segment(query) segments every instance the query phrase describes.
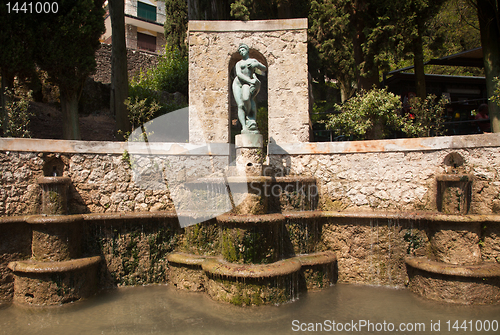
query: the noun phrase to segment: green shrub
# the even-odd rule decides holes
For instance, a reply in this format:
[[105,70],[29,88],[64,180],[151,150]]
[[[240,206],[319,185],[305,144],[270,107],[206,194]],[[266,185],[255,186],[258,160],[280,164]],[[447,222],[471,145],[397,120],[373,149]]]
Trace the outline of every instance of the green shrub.
[[399,114],[402,106],[400,98],[389,92],[385,89],[374,89],[367,91],[363,91],[345,102],[343,105],[335,104],[334,109],[340,113],[332,115],[326,123],[327,128],[335,131],[339,135],[343,135],[355,139],[374,139],[383,138],[389,135],[393,131],[401,128],[403,124],[403,119]]
[[242,0],[236,0],[235,2],[230,5],[231,11],[230,13],[232,17],[233,17],[238,20],[247,21],[249,20],[250,16],[250,12],[248,8],[246,8],[250,5],[248,1]]
[[[3,118],[0,118],[0,123],[5,132],[4,136],[19,137],[31,137],[29,126],[31,115],[28,110],[32,95],[32,91],[25,91],[17,84],[11,89],[6,89],[4,93],[6,99],[5,110],[3,114]],[[6,121],[7,123],[6,127],[3,126]]]
[[438,136],[444,134],[444,114],[446,105],[448,101],[444,95],[438,101],[435,95],[430,95],[423,101],[419,98],[413,98],[409,101],[411,113],[405,116],[401,115],[402,104],[399,97],[389,92],[385,89],[371,89],[357,94],[342,105],[335,104],[334,108],[339,113],[331,116],[325,123],[327,128],[332,130],[337,134],[356,140],[385,138],[400,131],[410,137],[421,137]]
[[438,101],[436,95],[429,95],[423,102],[420,98],[416,97],[409,99],[410,112],[413,116],[413,120],[408,116],[405,120],[402,130],[410,137],[427,137],[443,135],[445,131],[444,126],[444,114],[446,106],[449,102],[447,98],[443,95]]
[[172,93],[179,92],[186,96],[188,92],[188,61],[187,57],[182,56],[180,51],[178,49],[165,46],[165,52],[159,57],[157,66],[153,68],[149,69],[145,72],[141,72],[138,77],[132,79],[131,84],[131,91],[145,89],[155,91],[162,91]]
[[496,77],[494,78],[495,88],[494,95],[490,97],[490,100],[494,102],[498,105],[500,106],[500,78]]
[[131,79],[129,86],[129,98],[126,103],[129,113],[129,119],[134,130],[149,121],[164,114],[186,107],[187,103],[178,103],[169,99],[168,93],[172,93],[179,92],[187,97],[188,79],[188,62],[187,57],[183,57],[179,51],[166,46],[165,51],[159,58],[157,66],[139,74],[137,77]]
[[132,131],[140,127],[144,124],[153,119],[155,114],[157,113],[160,107],[156,101],[154,101],[148,105],[146,99],[140,100],[136,97],[125,99],[125,105],[127,106],[129,119],[131,123],[132,127]]
[[133,87],[131,84],[129,87],[129,98],[131,102],[145,101],[145,106],[148,107],[153,108],[153,105],[157,105],[158,107],[155,111],[154,115],[152,115],[151,119],[173,111],[186,107],[188,105],[185,103],[177,103],[174,101],[170,101],[162,97],[162,92],[157,91],[150,89],[138,86]]

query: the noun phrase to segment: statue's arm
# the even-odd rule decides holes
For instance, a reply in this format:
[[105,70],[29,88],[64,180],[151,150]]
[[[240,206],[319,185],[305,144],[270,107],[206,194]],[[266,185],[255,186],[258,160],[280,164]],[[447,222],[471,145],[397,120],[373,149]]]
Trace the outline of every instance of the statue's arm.
[[262,71],[265,72],[267,69],[267,67],[261,63],[257,61],[256,62],[256,67]]

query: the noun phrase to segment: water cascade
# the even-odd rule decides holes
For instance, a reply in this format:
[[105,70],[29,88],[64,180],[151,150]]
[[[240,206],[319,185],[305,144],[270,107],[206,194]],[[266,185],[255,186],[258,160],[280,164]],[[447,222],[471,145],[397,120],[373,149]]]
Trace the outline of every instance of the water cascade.
[[[231,197],[236,205],[231,212],[217,217],[211,224],[217,226],[219,238],[219,248],[215,254],[211,248],[199,248],[190,252],[178,252],[167,255],[170,266],[169,281],[179,289],[194,291],[204,291],[215,300],[224,301],[239,305],[276,304],[294,300],[300,291],[323,288],[336,282],[336,255],[330,251],[300,253],[305,250],[299,245],[309,238],[290,238],[289,222],[313,219],[313,215],[300,211],[305,208],[314,209],[315,200],[310,198],[314,184],[313,178],[278,177],[263,175],[264,169],[269,175],[270,168],[263,166],[261,161],[262,139],[261,134],[243,134],[236,137],[236,160],[235,175],[227,177],[228,184],[231,185]],[[187,228],[189,236],[189,231],[207,229],[209,227],[205,224]],[[294,208],[297,212],[280,212]],[[308,249],[315,250],[316,244]]]
[[458,153],[451,153],[445,159],[445,163],[448,167],[448,174],[436,176],[437,189],[436,196],[437,209],[444,215],[438,215],[433,218],[433,224],[430,230],[430,249],[426,257],[407,257],[405,261],[407,265],[409,281],[409,289],[415,293],[430,299],[449,302],[468,304],[490,304],[500,302],[500,267],[499,263],[483,262],[481,255],[481,232],[491,223],[489,218],[482,216],[469,215],[473,177],[463,173],[463,159]]
[[8,267],[14,272],[14,301],[17,303],[35,305],[55,305],[69,302],[93,295],[97,290],[98,283],[97,268],[101,260],[101,256],[87,257],[82,257],[82,246],[83,220],[80,215],[67,215],[67,195],[70,178],[58,175],[55,164],[52,175],[38,178],[38,183],[41,187],[42,215],[35,215],[27,217],[25,221],[30,225],[32,232],[31,250],[32,256],[30,260],[9,262]]

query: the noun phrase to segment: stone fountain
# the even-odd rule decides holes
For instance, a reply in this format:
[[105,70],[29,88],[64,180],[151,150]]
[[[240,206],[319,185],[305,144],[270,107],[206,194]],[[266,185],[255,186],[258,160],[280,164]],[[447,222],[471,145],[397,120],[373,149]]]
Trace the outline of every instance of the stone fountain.
[[[77,300],[95,293],[96,289],[126,285],[170,284],[182,290],[204,292],[215,300],[241,305],[275,304],[295,300],[299,292],[327,287],[336,282],[404,287],[427,298],[449,302],[479,304],[500,303],[500,169],[500,138],[495,134],[417,139],[403,139],[357,142],[314,143],[309,141],[307,55],[307,19],[237,22],[190,21],[189,26],[190,62],[190,93],[189,121],[189,144],[184,140],[173,143],[109,143],[0,138],[0,163],[2,182],[0,189],[0,253],[0,299],[35,305],[53,305]],[[233,97],[232,78],[235,66],[242,60],[254,63],[268,76],[261,79],[261,94],[268,94],[268,147],[256,128],[253,101]],[[196,190],[204,202],[229,191],[230,197],[215,199],[225,211],[213,211],[191,226],[193,215],[176,206],[175,188],[164,173],[169,169],[186,190]],[[237,164],[221,171],[221,175],[191,180],[195,170],[210,170],[229,165],[232,156]],[[239,122],[247,128],[235,138],[235,155],[220,149],[232,142],[231,125]],[[26,205],[33,198],[42,199],[38,212]],[[44,162],[43,157],[65,155],[64,163],[53,160]],[[133,165],[143,174],[138,179]]]
[[[298,177],[278,178],[272,168],[263,164],[263,137],[260,133],[256,121],[257,108],[255,99],[259,91],[261,84],[256,74],[258,70],[262,73],[267,70],[264,60],[260,61],[250,57],[250,47],[242,42],[237,48],[240,58],[235,60],[235,76],[232,86],[238,119],[242,127],[241,134],[235,136],[236,157],[234,166],[225,172],[227,185],[231,188],[229,196],[233,207],[230,213],[218,216],[213,223],[219,228],[219,250],[206,250],[212,253],[201,252],[193,253],[172,253],[167,257],[170,265],[169,281],[178,288],[197,291],[204,291],[213,299],[243,305],[279,304],[295,299],[301,290],[314,289],[330,286],[336,281],[336,256],[332,251],[315,252],[307,254],[298,254],[290,240],[287,226],[288,218],[281,212],[280,199],[286,192],[298,194],[299,190],[294,188],[299,182],[303,183],[306,179]],[[303,193],[303,202],[310,199],[309,204],[314,203],[310,194]],[[311,186],[315,186],[315,178],[308,178]],[[207,228],[196,226],[198,236],[200,229]]]
[[[191,247],[196,241],[189,242],[186,251],[169,254],[167,258],[170,266],[168,276],[169,282],[180,289],[205,292],[214,299],[240,305],[278,304],[294,300],[301,291],[327,287],[337,282],[336,255],[330,251],[315,252],[302,254],[297,241],[290,241],[290,221],[296,220],[303,221],[306,216],[312,219],[312,215],[304,215],[300,212],[283,214],[280,207],[270,206],[271,190],[280,190],[280,194],[284,194],[285,190],[297,194],[295,186],[301,178],[290,178],[277,182],[276,177],[262,175],[262,170],[270,170],[269,166],[262,166],[262,157],[256,152],[262,152],[262,135],[256,133],[236,135],[236,166],[234,171],[241,174],[226,177],[234,192],[230,195],[236,205],[230,213],[218,216],[215,220],[209,223],[186,228],[188,237],[198,236],[215,225],[218,230],[218,250],[205,246],[195,249]],[[312,242],[309,250],[314,250],[320,247]],[[303,193],[303,200],[310,199],[312,195]],[[315,185],[315,180],[309,180],[311,186]],[[241,189],[246,191],[242,193],[237,192]],[[238,188],[237,184],[246,184]],[[288,206],[282,201],[284,207]]]
[[32,241],[31,245],[32,255],[31,260],[10,262],[8,266],[14,273],[14,301],[17,303],[35,305],[56,305],[78,300],[96,294],[98,281],[97,269],[101,260],[101,256],[87,257],[82,257],[83,218],[79,215],[67,215],[67,201],[70,178],[62,175],[63,165],[61,161],[56,158],[48,162],[43,171],[50,171],[51,175],[40,177],[37,181],[41,188],[41,201],[42,215],[35,215],[26,218],[26,222],[30,225],[32,232]]
[[466,216],[470,212],[471,202],[471,192],[474,179],[472,175],[465,173],[463,157],[457,153],[449,153],[444,160],[447,173],[436,177],[437,190],[436,195],[437,210],[444,214],[436,218],[429,235],[430,243],[430,249],[427,255],[423,257],[406,257],[406,263],[408,268],[409,284],[409,289],[417,294],[433,300],[467,304],[492,304],[500,301],[500,268],[499,263],[483,262],[481,255],[481,232],[489,223],[487,217],[474,220]]

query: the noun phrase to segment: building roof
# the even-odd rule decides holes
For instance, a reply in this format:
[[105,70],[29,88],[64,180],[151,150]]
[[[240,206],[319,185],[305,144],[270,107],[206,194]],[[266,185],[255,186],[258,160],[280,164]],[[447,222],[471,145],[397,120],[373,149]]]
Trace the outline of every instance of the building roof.
[[482,46],[474,49],[469,50],[437,59],[433,59],[425,63],[425,65],[441,65],[456,66],[479,67],[484,67],[483,60],[483,55]]
[[[473,49],[458,53],[450,55],[437,59],[432,59],[423,65],[435,65],[456,66],[479,67],[484,67],[482,47],[478,47]],[[390,75],[409,70],[414,68],[414,66],[408,66],[408,67],[397,69],[389,72],[388,74]]]

